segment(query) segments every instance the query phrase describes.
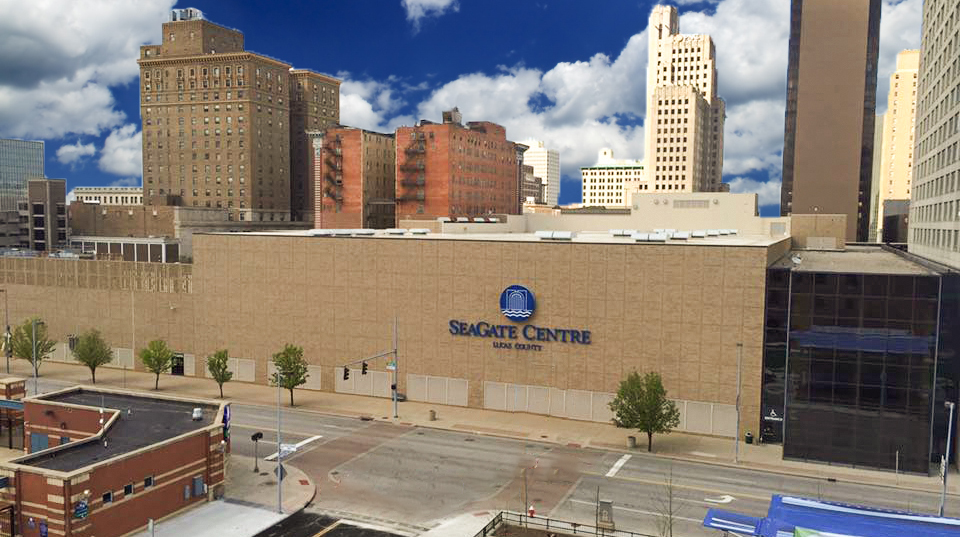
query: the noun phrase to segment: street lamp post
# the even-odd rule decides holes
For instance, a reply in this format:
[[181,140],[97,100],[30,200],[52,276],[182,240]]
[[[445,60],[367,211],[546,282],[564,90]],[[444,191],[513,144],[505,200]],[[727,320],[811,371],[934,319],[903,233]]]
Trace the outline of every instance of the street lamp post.
[[281,439],[281,373],[278,368],[276,372],[277,394],[277,481],[278,485],[277,492],[278,501],[277,508],[279,514],[283,514],[282,505],[282,480],[283,476],[282,459],[283,453]]
[[32,358],[34,378],[34,395],[39,395],[38,384],[38,375],[37,352],[37,326],[45,326],[45,323],[41,320],[34,318],[32,321]]
[[951,450],[953,416],[955,405],[955,403],[951,401],[946,401],[945,406],[949,411],[948,430],[947,441],[943,458],[942,468],[943,478],[941,497],[939,511],[939,516],[944,516],[944,511],[945,497],[947,485],[947,479],[949,463],[949,457]]
[[741,343],[737,343],[737,384],[736,407],[736,426],[734,442],[735,440],[735,463],[739,463],[739,448],[740,414],[741,392],[741,368],[743,344]]
[[10,362],[11,350],[10,346],[12,341],[10,329],[9,317],[8,294],[6,289],[0,289],[0,292],[4,293],[5,311],[5,322],[6,330],[4,336],[4,349],[6,357],[6,371],[8,375],[10,372]]

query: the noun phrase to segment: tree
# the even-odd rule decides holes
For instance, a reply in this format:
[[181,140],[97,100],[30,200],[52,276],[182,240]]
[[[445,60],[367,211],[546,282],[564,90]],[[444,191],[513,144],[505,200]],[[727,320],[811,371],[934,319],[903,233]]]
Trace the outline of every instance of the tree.
[[273,355],[273,363],[276,369],[271,378],[271,383],[275,386],[279,384],[282,388],[288,389],[290,394],[290,407],[294,406],[293,389],[304,384],[309,376],[307,372],[307,364],[303,357],[303,348],[292,345],[288,343],[281,352]]
[[652,437],[654,433],[669,433],[671,429],[679,426],[679,411],[674,403],[668,399],[659,374],[650,371],[641,378],[637,372],[633,372],[621,383],[616,396],[608,405],[614,413],[613,423],[618,427],[636,429],[647,434],[648,440],[648,452],[652,450]]
[[671,465],[668,473],[664,477],[664,482],[660,491],[654,490],[652,498],[653,509],[656,514],[656,524],[660,537],[673,537],[673,531],[675,522],[683,513],[683,507],[680,501],[676,498],[676,494]]
[[223,385],[232,379],[233,373],[228,368],[228,350],[222,349],[207,357],[207,367],[212,377],[218,384],[220,391],[220,398],[223,398]]
[[96,384],[95,372],[98,367],[111,362],[113,357],[111,348],[103,338],[99,331],[91,329],[78,337],[72,352],[77,361],[90,369],[93,383]]
[[140,354],[140,359],[146,369],[155,374],[155,390],[158,390],[159,377],[161,373],[166,373],[170,371],[172,364],[173,353],[163,340],[154,340],[149,343],[146,348],[141,349]]
[[[26,320],[20,325],[16,327],[11,339],[12,352],[15,357],[29,361],[33,367],[35,375],[39,377],[39,366],[55,349],[56,342],[47,338],[47,328],[38,316]],[[33,324],[36,320],[36,342],[34,340]],[[36,351],[36,362],[34,362],[34,342]]]

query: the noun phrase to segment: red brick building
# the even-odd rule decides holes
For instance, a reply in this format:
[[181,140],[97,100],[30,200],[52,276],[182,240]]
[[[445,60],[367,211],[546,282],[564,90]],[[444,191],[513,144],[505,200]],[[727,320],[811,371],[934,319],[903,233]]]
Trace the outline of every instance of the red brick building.
[[437,124],[424,120],[414,127],[399,127],[396,132],[397,199],[396,212],[398,220],[443,217],[474,217],[492,214],[519,214],[518,160],[514,142],[507,141],[505,127],[489,122],[470,122],[463,126],[460,112],[455,108],[443,113],[443,123]]
[[308,133],[313,145],[313,193],[314,207],[312,211],[314,227],[320,229],[351,229],[366,228],[383,229],[395,226],[396,148],[394,134],[383,134],[346,126],[334,126],[321,131]]
[[[72,388],[24,399],[24,428],[28,455],[0,464],[0,479],[6,479],[8,485],[0,490],[0,501],[11,508],[15,534],[36,537],[46,531],[49,535],[110,537],[124,535],[144,527],[151,518],[156,520],[196,504],[222,495],[224,486],[224,457],[229,451],[228,439],[224,439],[226,403],[142,395],[110,389]],[[11,517],[6,515],[0,524],[7,533]],[[195,409],[199,409],[199,419],[194,419]]]

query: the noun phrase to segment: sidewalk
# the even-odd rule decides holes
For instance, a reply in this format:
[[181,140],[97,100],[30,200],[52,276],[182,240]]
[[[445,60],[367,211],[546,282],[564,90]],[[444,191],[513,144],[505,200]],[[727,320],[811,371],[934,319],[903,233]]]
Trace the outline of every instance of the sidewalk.
[[[589,447],[647,456],[645,438],[633,431],[617,428],[611,424],[581,421],[531,414],[494,411],[407,401],[399,405],[399,423],[434,428],[547,442],[576,447]],[[734,464],[734,439],[708,437],[679,433],[654,436],[653,455],[710,464],[751,469],[783,474],[932,492],[940,492],[941,482],[937,476],[897,475],[891,472],[782,460],[782,448],[775,445],[740,444],[740,464]],[[392,403],[389,399],[304,390],[295,390],[296,409],[350,417],[371,417],[378,420],[392,421]],[[216,382],[205,378],[163,375],[160,379],[160,392],[201,397],[217,398],[219,394]],[[272,406],[276,405],[276,390],[267,386],[232,382],[224,386],[224,397],[239,403]],[[102,368],[97,371],[98,384],[152,392],[153,376],[147,373]],[[89,384],[89,371],[83,366],[46,362],[41,367],[42,377],[81,384]],[[28,362],[16,359],[11,365],[11,374],[27,377],[31,374]],[[960,494],[960,478],[949,482],[948,494]],[[638,436],[638,447],[632,450],[627,447],[627,435]],[[436,421],[429,421],[430,410],[436,411]]]
[[[277,513],[277,493],[276,478],[273,472],[274,464],[265,463],[258,473],[253,472],[254,463],[253,458],[231,455],[227,464],[226,499],[208,502],[158,521],[155,526],[154,537],[180,537],[187,535],[193,537],[254,536],[302,509],[313,500],[316,490],[314,482],[303,472],[288,464],[283,465],[287,473],[283,483],[283,514]],[[145,530],[134,534],[135,537],[151,537],[149,531]]]

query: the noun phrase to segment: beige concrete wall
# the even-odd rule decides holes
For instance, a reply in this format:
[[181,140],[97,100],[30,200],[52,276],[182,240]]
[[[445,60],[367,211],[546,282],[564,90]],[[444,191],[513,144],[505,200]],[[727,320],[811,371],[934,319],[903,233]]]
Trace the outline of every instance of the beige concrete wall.
[[[371,362],[369,379],[356,380],[360,371],[351,371],[352,385],[341,385],[340,365],[391,348],[394,317],[399,319],[400,390],[415,395],[424,377],[435,386],[420,398],[483,407],[485,382],[534,387],[534,403],[544,389],[564,391],[564,403],[581,419],[606,419],[599,405],[584,406],[588,394],[612,394],[629,371],[660,371],[670,398],[709,406],[735,404],[738,342],[743,342],[743,430],[758,430],[765,273],[768,247],[724,247],[691,245],[548,243],[371,238],[196,235],[194,266],[187,266],[38,259],[0,260],[0,284],[8,289],[13,320],[36,314],[46,319],[55,338],[91,327],[99,328],[113,347],[131,348],[132,330],[137,350],[152,338],[165,338],[173,349],[197,356],[193,370],[203,375],[202,358],[222,347],[252,363],[253,380],[266,384],[270,357],[287,343],[299,344],[316,375],[309,388],[384,395],[385,361]],[[591,330],[592,345],[544,343],[541,352],[494,348],[489,338],[454,336],[449,332],[449,320],[511,324],[499,312],[499,294],[510,284],[527,285],[537,296],[537,312],[529,322],[538,326]],[[83,270],[97,273],[83,288],[73,279],[55,277]],[[251,367],[238,363],[238,373],[249,378]],[[446,395],[435,379],[447,378]]]
[[795,214],[790,217],[791,238],[794,246],[798,248],[821,249],[844,249],[847,235],[847,214]]

